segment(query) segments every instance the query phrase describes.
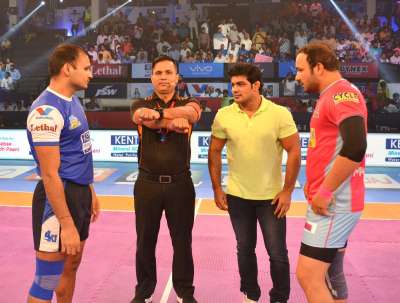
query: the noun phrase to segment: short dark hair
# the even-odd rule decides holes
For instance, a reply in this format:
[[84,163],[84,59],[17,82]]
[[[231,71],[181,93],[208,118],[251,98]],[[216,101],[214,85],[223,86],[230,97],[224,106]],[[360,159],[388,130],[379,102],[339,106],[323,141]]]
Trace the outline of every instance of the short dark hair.
[[176,70],[178,74],[178,66],[176,62],[172,57],[166,55],[162,55],[160,56],[155,58],[152,63],[152,69],[154,69],[155,65],[160,62],[165,61],[169,61],[173,63],[176,69]]
[[312,70],[319,62],[323,65],[326,70],[331,71],[339,71],[339,61],[334,50],[327,44],[322,42],[314,42],[316,43],[311,43],[305,46],[298,51],[297,54],[303,53],[303,54],[307,55],[307,60]]
[[50,56],[48,65],[48,69],[50,77],[59,75],[62,68],[66,63],[71,63],[75,62],[78,58],[80,53],[88,55],[84,49],[77,45],[71,44],[61,44],[55,48]]
[[259,81],[260,85],[259,92],[262,93],[263,84],[262,79],[262,74],[260,69],[255,65],[254,65],[247,63],[237,63],[239,64],[235,64],[228,72],[228,75],[230,79],[234,76],[245,76],[250,83],[253,84],[257,81]]

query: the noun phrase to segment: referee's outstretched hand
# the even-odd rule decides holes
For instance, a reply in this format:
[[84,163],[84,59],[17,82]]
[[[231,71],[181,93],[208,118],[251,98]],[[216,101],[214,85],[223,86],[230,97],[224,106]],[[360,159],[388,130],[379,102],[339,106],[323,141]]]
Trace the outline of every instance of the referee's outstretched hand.
[[175,132],[180,133],[188,133],[190,126],[190,125],[187,119],[183,118],[174,118],[168,125],[168,129]]
[[140,108],[138,111],[138,117],[141,122],[146,121],[153,121],[159,119],[160,115],[158,112],[152,109],[146,108]]

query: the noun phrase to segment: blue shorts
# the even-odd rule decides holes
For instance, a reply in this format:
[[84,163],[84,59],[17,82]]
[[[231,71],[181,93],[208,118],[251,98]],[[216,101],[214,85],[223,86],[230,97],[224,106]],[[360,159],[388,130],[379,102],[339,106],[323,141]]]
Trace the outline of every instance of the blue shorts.
[[361,216],[361,212],[339,213],[335,213],[331,216],[323,216],[315,214],[312,210],[310,204],[307,209],[306,220],[303,236],[303,243],[313,247],[328,248],[342,248],[346,246],[346,243],[351,233],[359,221]]

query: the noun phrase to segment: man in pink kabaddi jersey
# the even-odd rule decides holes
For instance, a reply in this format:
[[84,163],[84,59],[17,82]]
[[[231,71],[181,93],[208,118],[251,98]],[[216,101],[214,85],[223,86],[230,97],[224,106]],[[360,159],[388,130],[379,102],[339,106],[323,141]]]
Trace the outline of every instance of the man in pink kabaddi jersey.
[[347,296],[347,289],[345,277],[343,271],[343,260],[348,238],[359,220],[364,206],[364,178],[365,166],[367,110],[363,96],[357,88],[342,77],[339,71],[339,63],[333,50],[323,43],[312,43],[299,50],[296,60],[297,75],[296,80],[303,85],[305,91],[312,93],[319,92],[320,96],[310,122],[310,136],[307,155],[306,174],[307,180],[304,186],[304,193],[309,203],[296,274],[309,303],[346,302]]

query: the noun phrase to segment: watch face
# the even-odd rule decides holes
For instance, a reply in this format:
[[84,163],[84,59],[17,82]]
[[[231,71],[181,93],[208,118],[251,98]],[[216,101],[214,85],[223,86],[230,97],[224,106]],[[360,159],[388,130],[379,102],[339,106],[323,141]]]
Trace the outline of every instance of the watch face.
[[161,119],[159,120],[163,119],[164,113],[163,112],[163,108],[159,108],[161,109],[158,109],[158,111],[160,115],[159,119]]

